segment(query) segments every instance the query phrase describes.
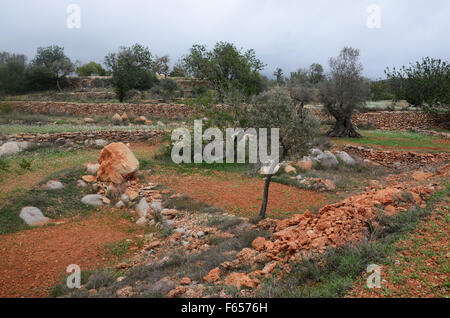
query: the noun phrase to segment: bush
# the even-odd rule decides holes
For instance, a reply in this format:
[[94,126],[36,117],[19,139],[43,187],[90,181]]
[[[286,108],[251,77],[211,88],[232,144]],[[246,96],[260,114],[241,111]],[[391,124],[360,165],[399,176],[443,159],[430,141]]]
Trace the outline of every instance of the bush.
[[0,103],[0,113],[6,114],[11,112],[12,110],[12,105],[10,103],[6,102],[2,103]]

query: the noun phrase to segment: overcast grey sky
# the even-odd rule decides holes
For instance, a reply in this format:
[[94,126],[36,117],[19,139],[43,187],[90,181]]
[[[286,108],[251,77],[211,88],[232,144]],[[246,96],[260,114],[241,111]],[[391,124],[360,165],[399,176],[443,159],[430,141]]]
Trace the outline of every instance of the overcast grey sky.
[[[300,67],[306,67],[315,61],[327,67],[328,57],[337,55],[343,46],[352,46],[361,49],[361,59],[364,65],[364,75],[373,78],[381,77],[386,66],[397,66],[417,60],[424,56],[448,59],[450,52],[450,0],[346,0],[334,1],[316,0],[312,1],[288,0],[150,0],[146,1],[132,0],[123,1],[113,0],[0,0],[0,51],[23,53],[31,59],[35,54],[37,47],[55,44],[63,46],[69,58],[85,63],[91,61],[102,62],[106,53],[117,50],[119,46],[140,43],[148,46],[153,54],[169,54],[172,65],[194,44],[205,44],[210,48],[218,41],[231,41],[239,47],[255,49],[257,54],[267,65],[264,74],[271,75],[276,67],[283,68],[286,75]],[[68,4],[78,4],[81,10],[81,28],[68,28],[66,22],[69,15],[66,11]],[[377,4],[381,9],[380,28],[368,28],[367,23],[368,15],[367,8],[370,4]]]

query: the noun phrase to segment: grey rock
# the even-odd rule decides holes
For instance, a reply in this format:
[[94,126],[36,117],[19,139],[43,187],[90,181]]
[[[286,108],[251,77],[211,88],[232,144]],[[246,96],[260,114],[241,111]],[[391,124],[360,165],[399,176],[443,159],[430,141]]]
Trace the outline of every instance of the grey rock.
[[126,204],[130,202],[130,199],[128,195],[124,193],[120,196],[121,201]]
[[98,139],[94,141],[95,146],[103,148],[104,147],[108,145],[108,141],[107,141],[103,139]]
[[78,180],[77,182],[77,186],[82,187],[80,188],[84,188],[88,186],[86,182],[83,180]]
[[349,165],[351,166],[356,164],[356,161],[347,153],[343,151],[339,151],[336,156],[341,160],[344,164]]
[[184,228],[176,228],[174,231],[178,233],[185,233],[186,231],[186,229]]
[[151,285],[149,289],[150,292],[159,293],[163,295],[164,295],[171,291],[171,290],[175,288],[176,284],[172,281],[167,278],[162,278],[162,279]]
[[50,219],[44,216],[41,210],[35,207],[23,207],[21,211],[19,215],[19,216],[27,225],[34,226],[39,226],[47,224],[50,220]]
[[59,190],[64,188],[64,186],[60,181],[54,180],[49,180],[44,186],[45,189],[50,190]]
[[198,238],[205,236],[205,233],[202,231],[198,231],[196,234]]
[[23,142],[17,142],[13,141],[11,142],[7,142],[1,146],[0,147],[0,157],[17,154],[18,153],[30,147],[30,143],[25,141]]
[[89,163],[86,165],[87,173],[88,173],[92,175],[96,175],[100,166],[100,164],[96,163]]
[[330,168],[338,165],[339,163],[336,157],[331,152],[327,151],[324,152],[324,153],[320,155],[313,159],[315,161],[322,165],[323,167]]
[[141,226],[145,226],[147,224],[147,220],[145,216],[142,217],[137,220],[136,225]]
[[153,200],[151,205],[152,209],[156,212],[154,213],[158,213],[162,211],[162,202],[159,200]]
[[322,155],[323,153],[320,149],[314,148],[310,150],[310,152],[311,156],[316,157]]
[[121,201],[118,201],[115,205],[116,208],[122,209],[126,206],[124,202],[120,200]]
[[146,198],[142,198],[138,204],[136,206],[136,211],[139,217],[139,218],[144,217],[147,215],[150,207],[146,200]]
[[81,200],[81,202],[87,205],[98,206],[102,206],[103,204],[103,196],[98,194],[91,194],[84,196]]

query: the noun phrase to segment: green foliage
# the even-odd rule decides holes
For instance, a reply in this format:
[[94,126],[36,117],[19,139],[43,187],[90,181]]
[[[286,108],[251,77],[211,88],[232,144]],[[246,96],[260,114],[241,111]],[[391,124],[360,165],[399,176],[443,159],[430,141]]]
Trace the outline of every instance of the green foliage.
[[0,171],[8,171],[10,166],[10,164],[8,160],[3,158],[0,158]]
[[410,64],[408,67],[404,66],[399,70],[393,68],[392,72],[388,67],[385,71],[390,83],[392,91],[396,100],[404,99],[413,106],[421,107],[425,110],[430,111],[442,110],[446,111],[450,111],[450,67],[447,61],[426,57],[414,64]]
[[337,58],[330,58],[330,65],[331,73],[328,79],[321,83],[320,98],[326,109],[336,120],[336,124],[327,134],[332,137],[360,137],[353,127],[350,119],[355,109],[363,105],[367,99],[369,87],[366,81],[362,76],[363,67],[359,60],[360,51],[357,49],[349,47],[344,47]]
[[394,99],[394,94],[393,96],[390,84],[390,81],[386,80],[379,80],[375,81],[371,81],[370,84],[370,88],[371,100],[373,101],[390,100]]
[[60,47],[56,45],[45,47],[39,47],[37,50],[37,54],[31,63],[33,66],[43,68],[39,70],[42,74],[48,72],[51,76],[56,82],[58,88],[60,89],[60,79],[64,78],[75,70],[75,66],[68,57],[64,54],[64,48]]
[[12,109],[12,107],[11,103],[7,102],[2,102],[4,103],[0,103],[0,113],[3,114],[7,114],[11,113]]
[[94,62],[90,62],[77,68],[76,71],[79,77],[80,76],[95,76],[93,75],[102,76],[106,76],[107,74],[106,70],[99,64]]
[[182,66],[182,62],[178,62],[173,68],[170,74],[171,77],[185,77],[186,75],[186,71],[183,65]]
[[297,113],[294,102],[286,91],[282,89],[276,89],[270,92],[265,92],[256,97],[253,102],[253,106],[248,112],[248,126],[255,128],[279,128],[280,148],[281,161],[290,158],[300,158],[308,152],[309,146],[314,138],[319,135],[319,122],[312,112],[305,111],[301,114]]
[[112,79],[115,91],[118,99],[123,102],[127,92],[132,89],[146,90],[150,88],[158,81],[152,67],[154,67],[152,54],[150,53],[149,49],[139,44],[136,44],[130,47],[121,47],[118,53],[110,53],[105,58],[105,63],[112,73]]
[[30,171],[32,170],[31,166],[32,162],[32,159],[30,159],[22,158],[21,162],[20,160],[18,164],[19,165],[21,169]]
[[156,56],[153,65],[153,70],[155,73],[162,74],[166,76],[170,75],[169,74],[169,64],[168,66],[169,60],[169,56],[167,55],[161,56],[163,57]]
[[12,54],[5,52],[0,52],[0,92],[8,94],[14,94],[22,92],[25,90],[25,81],[26,59],[25,55],[16,54]]
[[197,78],[209,80],[210,84],[218,93],[221,100],[225,98],[226,94],[232,91],[239,91],[243,96],[248,97],[262,92],[262,80],[259,71],[263,69],[264,65],[256,56],[254,50],[250,50],[243,52],[237,49],[232,43],[222,42],[218,42],[212,51],[208,51],[204,45],[195,45],[190,49],[190,53],[183,58],[183,63],[188,74]]

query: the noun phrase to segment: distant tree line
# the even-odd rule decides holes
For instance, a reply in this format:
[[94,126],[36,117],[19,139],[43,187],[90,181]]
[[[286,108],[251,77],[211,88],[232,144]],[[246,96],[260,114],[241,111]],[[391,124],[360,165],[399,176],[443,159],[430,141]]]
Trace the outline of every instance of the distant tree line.
[[[261,74],[266,65],[257,57],[255,50],[243,50],[228,42],[218,42],[211,50],[203,45],[195,45],[170,69],[170,60],[168,55],[154,56],[147,47],[137,44],[127,47],[120,47],[118,51],[106,55],[104,62],[105,68],[100,64],[93,62],[82,65],[73,62],[64,54],[64,48],[55,45],[38,48],[36,56],[28,63],[23,54],[0,53],[0,94],[17,94],[33,91],[56,89],[61,90],[63,82],[68,75],[76,73],[80,76],[111,76],[117,98],[122,101],[130,95],[147,90],[165,100],[173,96],[178,89],[176,82],[167,77],[184,77],[189,76],[201,79],[208,83],[208,87],[213,89],[219,102],[227,101],[228,97],[238,98],[242,102],[249,102],[253,97],[276,87],[286,90],[293,101],[299,117],[302,118],[304,106],[309,103],[321,103],[336,120],[334,127],[328,132],[328,136],[341,137],[359,137],[350,120],[354,110],[364,105],[367,100],[405,100],[412,105],[428,111],[448,111],[450,94],[449,63],[445,61],[426,57],[421,61],[398,69],[386,69],[386,79],[372,81],[362,76],[363,67],[359,60],[360,50],[346,46],[338,56],[329,60],[329,71],[325,72],[322,64],[314,63],[308,68],[301,68],[285,77],[282,68],[277,68],[273,74],[275,79],[271,80]],[[198,87],[193,91],[194,95],[205,95],[209,89],[203,87]]]

